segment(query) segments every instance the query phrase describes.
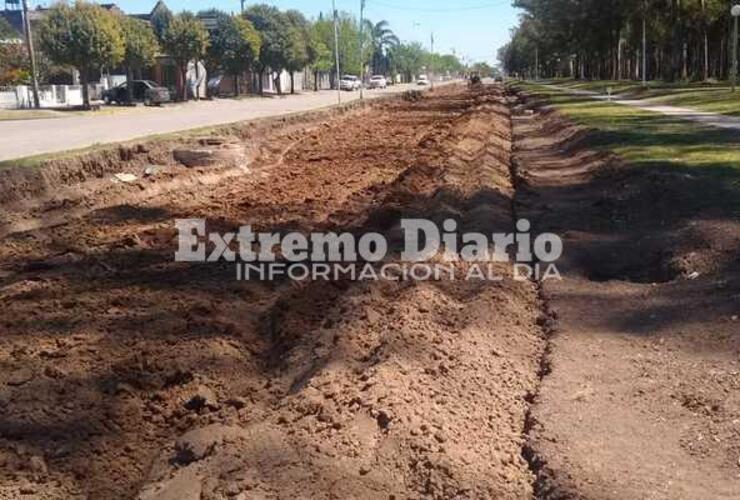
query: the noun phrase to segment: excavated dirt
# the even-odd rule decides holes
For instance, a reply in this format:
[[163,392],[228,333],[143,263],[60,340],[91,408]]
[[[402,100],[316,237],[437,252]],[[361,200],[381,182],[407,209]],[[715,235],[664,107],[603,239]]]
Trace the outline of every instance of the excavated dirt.
[[[87,185],[79,212],[55,206],[57,217],[43,218],[33,200],[15,207],[16,221],[33,221],[40,229],[7,226],[0,248],[0,498],[185,499],[264,498],[531,498],[534,478],[523,452],[528,406],[539,382],[540,361],[545,349],[540,302],[535,284],[505,278],[501,281],[369,282],[237,282],[232,264],[175,264],[175,218],[204,217],[212,230],[226,231],[248,223],[258,229],[312,231],[378,231],[394,237],[401,217],[419,215],[438,221],[453,216],[463,228],[491,232],[512,230],[511,132],[509,111],[501,89],[453,87],[408,99],[394,100],[257,137],[234,134],[253,154],[248,165],[224,166],[221,172],[176,170],[140,183],[116,185],[115,194]],[[504,263],[497,265],[502,276],[510,276]]]
[[[618,158],[588,149],[590,135],[549,110],[524,112],[530,104],[495,87],[456,87],[408,94],[368,105],[227,127],[199,136],[131,145],[63,160],[29,172],[17,168],[0,177],[0,498],[190,500],[314,498],[557,499],[740,499],[740,212],[737,175],[734,171],[626,166]],[[223,233],[247,224],[264,231],[383,233],[390,242],[389,262],[399,258],[401,218],[456,219],[462,231],[511,232],[516,218],[531,219],[536,234],[548,230],[564,237],[563,281],[514,281],[507,262],[493,266],[501,281],[236,281],[233,263],[176,263],[176,218],[205,218],[209,229]]]
[[[586,149],[588,134],[551,111],[514,117],[514,162],[517,180],[516,215],[531,219],[537,232],[552,231],[563,236],[566,251],[559,265],[565,280],[544,282],[541,297],[557,316],[543,363],[547,370],[528,420],[529,438],[525,453],[537,475],[535,491],[538,498],[631,499],[740,499],[740,227],[740,181],[736,166],[717,165],[682,168],[678,164],[632,167],[611,156]],[[716,147],[736,148],[738,144],[723,144]]]

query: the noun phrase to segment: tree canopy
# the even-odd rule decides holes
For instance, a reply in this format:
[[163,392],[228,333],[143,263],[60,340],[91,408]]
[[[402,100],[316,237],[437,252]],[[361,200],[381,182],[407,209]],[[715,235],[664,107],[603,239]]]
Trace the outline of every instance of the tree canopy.
[[155,58],[160,49],[158,41],[154,31],[150,25],[140,20],[128,17],[122,17],[121,22],[125,47],[123,61],[128,67],[135,68],[140,68],[150,66],[155,63]]
[[42,21],[39,34],[41,50],[56,63],[77,68],[80,72],[83,85],[83,97],[85,108],[90,106],[87,84],[89,71],[106,66],[114,66],[122,61],[125,53],[124,36],[117,16],[96,5],[78,1],[74,6],[56,4]]
[[[262,46],[258,60],[258,69],[261,75],[268,70],[279,74],[287,65],[291,42],[291,25],[286,15],[277,8],[264,4],[260,4],[249,7],[244,14],[260,34],[262,41]],[[283,91],[278,85],[278,92]],[[260,78],[260,87],[262,82]]]
[[524,10],[518,27],[513,31],[510,43],[499,52],[499,59],[509,72],[532,76],[538,71],[542,76],[569,76],[583,78],[642,78],[642,42],[644,21],[647,46],[647,77],[667,80],[725,78],[730,67],[731,37],[730,0],[517,0],[513,3]]
[[388,72],[389,68],[389,64],[388,53],[396,46],[400,44],[400,40],[391,29],[388,21],[384,20],[374,23],[369,20],[365,20],[364,32],[369,49],[369,54],[368,54],[371,71],[375,74],[384,74]]
[[180,71],[182,80],[182,100],[187,99],[187,85],[185,85],[188,65],[190,61],[197,61],[203,58],[209,45],[209,35],[202,23],[191,12],[182,12],[173,18],[164,34],[164,48],[169,56],[173,58]]
[[169,9],[163,2],[158,2],[153,10],[150,20],[152,27],[160,41],[164,41],[164,36],[168,28],[174,17],[173,13]]
[[288,10],[285,15],[289,25],[288,47],[285,61],[286,69],[290,72],[291,82],[291,93],[294,93],[294,73],[301,70],[309,65],[315,56],[312,45],[310,24],[300,11],[294,10]]
[[210,31],[210,43],[206,53],[207,66],[210,71],[222,70],[232,75],[234,79],[234,91],[237,96],[240,92],[239,85],[239,75],[245,71],[253,67],[259,56],[262,42],[259,34],[250,21],[239,16],[234,16],[218,11],[210,11],[202,14],[215,17],[215,25]]

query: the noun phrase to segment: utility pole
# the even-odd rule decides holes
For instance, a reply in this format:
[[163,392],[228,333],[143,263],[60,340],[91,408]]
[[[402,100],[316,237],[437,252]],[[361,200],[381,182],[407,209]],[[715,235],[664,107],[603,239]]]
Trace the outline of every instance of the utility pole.
[[642,40],[642,83],[643,87],[647,87],[647,42],[646,27],[647,5],[647,0],[644,0],[643,5]]
[[359,37],[359,54],[360,72],[359,76],[360,82],[360,100],[364,99],[364,93],[363,95],[364,87],[364,43],[363,36],[364,22],[364,18],[365,0],[360,0],[360,14]]
[[432,67],[432,64],[434,60],[434,34],[432,30],[430,40],[430,66],[429,70],[430,74],[429,76],[430,80],[430,86],[432,90],[434,87],[434,71]]
[[732,76],[731,80],[732,84],[732,92],[735,92],[736,88],[737,77],[738,67],[737,50],[738,42],[738,17],[740,17],[740,4],[735,4],[731,10],[731,14],[734,19],[733,46],[732,55]]
[[24,27],[26,43],[28,53],[31,67],[32,93],[33,93],[34,107],[39,110],[40,107],[39,92],[37,76],[37,72],[34,48],[30,22],[29,18],[27,0],[23,0],[23,11]]
[[332,5],[334,24],[334,36],[335,54],[336,82],[338,103],[341,104],[341,95],[340,78],[339,55],[338,30],[338,14],[335,5],[335,0],[332,0]]

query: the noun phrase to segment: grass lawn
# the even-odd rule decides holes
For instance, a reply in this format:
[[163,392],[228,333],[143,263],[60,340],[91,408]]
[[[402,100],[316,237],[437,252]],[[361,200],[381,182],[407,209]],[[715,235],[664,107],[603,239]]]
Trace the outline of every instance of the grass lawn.
[[24,120],[48,118],[59,118],[67,115],[59,112],[48,110],[18,110],[0,109],[0,121],[20,120]]
[[141,112],[152,108],[147,108],[143,106],[130,107],[110,105],[112,106],[103,106],[99,109],[95,111],[87,111],[80,109],[0,109],[0,121],[25,120],[59,118],[78,116],[83,116],[92,117],[137,112]]
[[597,81],[569,80],[549,80],[542,83],[549,83],[570,89],[591,91],[606,94],[607,88],[611,88],[611,92],[630,99],[644,99],[647,104],[659,104],[690,108],[729,115],[740,116],[740,88],[733,94],[729,85],[725,83],[709,84],[701,82],[689,84],[681,83],[670,83],[655,81],[648,82],[648,86],[644,88],[640,82],[603,80]]
[[[711,178],[724,193],[733,192],[735,197],[726,201],[736,207],[736,214],[740,218],[740,135],[736,131],[707,127],[700,124],[603,101],[595,101],[586,97],[568,95],[543,85],[527,84],[513,84],[514,87],[533,93],[553,106],[575,122],[590,127],[593,131],[586,140],[589,147],[615,152],[635,167],[646,167],[685,172],[691,175]],[[707,197],[715,196],[713,192],[706,192]]]

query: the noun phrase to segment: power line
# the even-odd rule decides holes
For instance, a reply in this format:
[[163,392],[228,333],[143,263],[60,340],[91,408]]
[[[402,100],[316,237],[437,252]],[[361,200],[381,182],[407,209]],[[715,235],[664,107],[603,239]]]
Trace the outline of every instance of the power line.
[[473,6],[462,6],[451,8],[432,8],[416,7],[405,5],[396,5],[378,1],[376,0],[369,0],[368,3],[374,4],[380,7],[401,10],[432,13],[436,12],[440,13],[476,10],[481,10],[506,5],[510,4],[512,0],[499,1],[499,2],[484,4]]

